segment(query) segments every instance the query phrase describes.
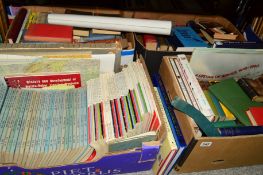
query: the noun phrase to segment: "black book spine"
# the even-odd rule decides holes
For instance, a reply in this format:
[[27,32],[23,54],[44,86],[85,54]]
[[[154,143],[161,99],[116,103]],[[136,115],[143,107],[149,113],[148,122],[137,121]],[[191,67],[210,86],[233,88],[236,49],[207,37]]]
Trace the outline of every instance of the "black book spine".
[[254,100],[258,95],[256,92],[248,83],[244,78],[242,78],[237,81],[237,82],[239,85],[243,90],[250,98],[252,100]]

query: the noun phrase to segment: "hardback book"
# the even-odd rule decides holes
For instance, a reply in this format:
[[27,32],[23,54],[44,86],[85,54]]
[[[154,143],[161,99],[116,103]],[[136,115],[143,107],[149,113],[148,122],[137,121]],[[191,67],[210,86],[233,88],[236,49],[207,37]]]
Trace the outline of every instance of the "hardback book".
[[91,29],[91,32],[94,34],[99,34],[114,35],[121,35],[121,32],[119,31],[106,30],[98,29]]
[[158,45],[157,39],[155,35],[145,34],[142,36],[144,45],[147,50],[155,50],[157,49],[157,45]]
[[238,84],[234,79],[226,79],[209,87],[209,91],[219,99],[235,116],[242,124],[246,126],[250,126],[251,124],[246,114],[246,110],[250,107],[255,106],[263,106],[263,103],[260,103],[252,101],[251,100],[241,88]]
[[106,40],[111,40],[119,38],[120,37],[116,35],[112,35],[96,34],[90,33],[89,36],[83,37],[84,36],[80,36],[79,41],[80,42],[86,42],[95,41],[93,42],[97,41]]
[[242,78],[237,81],[239,85],[244,91],[253,101],[262,102],[263,102],[263,76],[260,77],[256,79],[254,79]]
[[58,25],[50,24],[33,24],[31,25],[30,25],[24,37],[25,41],[32,41],[51,42],[64,42],[71,43],[73,38],[73,27],[69,26]]
[[250,121],[253,126],[263,126],[263,107],[250,107],[248,111],[246,111],[246,113],[248,116]]
[[157,39],[158,43],[157,48],[158,51],[168,51],[169,46],[165,37],[161,36],[158,36]]
[[27,9],[23,8],[21,8],[16,16],[12,22],[12,23],[9,28],[5,38],[5,42],[10,43],[12,44],[16,42],[18,36],[21,28],[23,24],[25,18],[27,14]]
[[84,28],[74,27],[73,30],[73,35],[76,36],[82,36],[86,37],[89,36],[90,31],[88,30],[90,29]]
[[17,38],[15,42],[17,43],[21,42],[21,40],[23,36],[23,35],[25,32],[26,28],[26,24],[29,24],[29,19],[32,19],[31,13],[32,14],[30,10],[27,10],[27,13],[25,17],[22,25],[20,29],[20,31]]
[[7,16],[6,7],[4,1],[0,1],[0,35],[2,38],[2,40],[5,36],[7,32],[9,25]]

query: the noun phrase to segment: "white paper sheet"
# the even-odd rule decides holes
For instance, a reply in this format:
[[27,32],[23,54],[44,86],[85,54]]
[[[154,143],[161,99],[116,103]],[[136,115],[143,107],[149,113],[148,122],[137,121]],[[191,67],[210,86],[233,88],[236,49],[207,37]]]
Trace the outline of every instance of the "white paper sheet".
[[255,78],[263,74],[263,49],[233,49],[225,48],[227,49],[217,48],[196,48],[193,53],[190,62],[190,64],[197,78],[200,80],[208,81],[213,80],[218,80],[230,78],[239,78],[244,77],[251,78]]

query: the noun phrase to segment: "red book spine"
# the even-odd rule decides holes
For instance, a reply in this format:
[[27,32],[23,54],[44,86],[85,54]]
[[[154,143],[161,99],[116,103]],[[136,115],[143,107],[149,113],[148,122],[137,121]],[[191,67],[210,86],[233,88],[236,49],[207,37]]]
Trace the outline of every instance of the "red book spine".
[[88,107],[88,112],[87,110],[88,116],[88,143],[91,143],[91,114],[90,107]]
[[114,104],[114,103],[111,99],[110,104],[111,102],[111,108],[113,121],[114,129],[115,137],[118,138],[119,136],[118,126],[116,116]]
[[74,85],[75,88],[77,88],[81,87],[81,78],[80,73],[67,73],[63,74],[59,74],[41,75],[35,75],[17,76],[13,76],[5,77],[5,79],[7,83],[8,86],[14,88],[41,88],[50,86],[60,84]]
[[122,111],[124,121],[125,125],[125,129],[127,132],[128,128],[128,121],[126,112],[125,107],[124,101],[124,97],[121,97],[120,99]]
[[106,130],[105,125],[104,112],[104,106],[102,101],[100,104],[101,116],[101,118],[102,122],[101,120],[103,133],[103,138],[106,138]]
[[98,140],[99,136],[99,132],[98,121],[98,114],[96,106],[97,105],[93,105],[94,110],[94,114],[95,126],[95,140]]
[[120,114],[119,107],[117,99],[114,99],[115,106],[116,110],[118,123],[120,135],[122,138],[123,134],[122,129],[122,124],[121,120],[120,116],[121,118]]

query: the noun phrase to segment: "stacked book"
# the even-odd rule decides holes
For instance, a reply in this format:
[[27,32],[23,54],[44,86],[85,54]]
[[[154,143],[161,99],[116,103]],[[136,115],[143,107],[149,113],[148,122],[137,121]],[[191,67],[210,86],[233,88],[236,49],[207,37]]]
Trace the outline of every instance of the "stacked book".
[[84,88],[74,89],[65,91],[63,90],[50,90],[28,89],[8,88],[6,93],[5,100],[2,107],[1,114],[1,158],[0,163],[14,163],[22,167],[34,168],[75,163],[86,161],[94,150],[88,145],[87,114],[86,89]]
[[87,84],[88,94],[87,94],[89,127],[91,131],[90,134],[91,142],[103,139],[111,143],[112,140],[119,138],[125,138],[148,132],[149,131],[155,131],[160,129],[161,124],[153,98],[149,83],[141,65],[137,63],[131,63],[128,67],[123,69],[123,71],[115,74],[102,74],[99,78],[88,81]]
[[131,64],[122,71],[118,73],[109,73],[103,74],[98,78],[87,81],[87,86],[78,87],[74,87],[64,90],[52,88],[47,89],[39,88],[17,88],[9,87],[11,79],[1,77],[0,82],[0,134],[0,164],[15,164],[21,167],[32,168],[36,168],[63,165],[85,162],[98,159],[107,154],[117,151],[121,151],[141,146],[142,142],[156,140],[157,138],[157,133],[160,129],[161,123],[154,99],[148,80],[141,63],[136,62]]
[[[260,88],[257,87],[261,86],[261,78],[253,79],[255,80],[245,78],[238,80],[238,81],[232,78],[226,78],[218,81],[198,81],[189,64],[185,55],[178,55],[164,58],[160,68],[160,73],[165,82],[172,81],[175,86],[180,88],[175,88],[175,91],[173,95],[179,96],[184,101],[184,105],[177,103],[179,106],[173,106],[182,112],[182,106],[188,109],[183,112],[192,117],[189,121],[197,136],[202,136],[201,135],[212,136],[206,132],[209,127],[218,132],[217,136],[224,136],[261,134],[263,130],[260,117],[259,117],[262,113],[262,109],[263,103],[260,103]],[[206,122],[205,127],[200,124],[203,124],[199,122]],[[199,117],[200,121],[198,121]]]

